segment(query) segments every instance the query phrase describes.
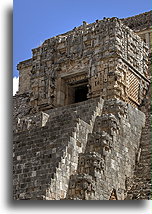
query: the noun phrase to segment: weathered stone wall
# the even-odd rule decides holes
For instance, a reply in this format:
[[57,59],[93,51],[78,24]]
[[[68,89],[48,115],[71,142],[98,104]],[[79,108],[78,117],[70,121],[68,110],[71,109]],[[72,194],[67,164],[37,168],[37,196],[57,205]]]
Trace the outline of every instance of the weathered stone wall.
[[102,115],[97,117],[95,123],[92,134],[89,134],[88,142],[87,143],[85,152],[79,155],[79,160],[77,172],[71,176],[68,193],[67,194],[67,199],[80,200],[112,200],[111,195],[115,196],[115,200],[124,200],[126,197],[126,184],[127,180],[132,178],[134,171],[135,167],[136,155],[138,153],[142,128],[145,122],[145,117],[143,113],[127,104],[121,101],[117,100],[109,100],[104,102],[103,113]]
[[21,94],[25,93],[30,92],[30,80],[31,76],[32,64],[33,60],[31,59],[27,59],[29,60],[26,60],[21,63],[17,66],[17,68],[19,71],[19,92],[17,93]]
[[151,52],[152,45],[152,41],[151,37],[152,39],[151,27],[152,15],[152,11],[148,11],[150,12],[147,12],[134,16],[122,19],[121,20],[123,23],[139,35],[148,46],[149,48],[149,52]]
[[[109,100],[104,102],[103,113],[102,112],[103,101],[99,99],[94,99],[59,109],[51,110],[48,121],[44,127],[32,127],[27,130],[17,132],[14,136],[14,153],[13,157],[14,163],[14,199],[57,200],[65,199],[94,200],[110,200],[111,193],[114,191],[118,200],[124,200],[127,192],[126,185],[127,179],[133,178],[135,165],[136,154],[138,153],[141,133],[145,118],[144,114],[138,110],[123,102],[118,100]],[[82,120],[78,120],[76,115],[77,111]],[[84,121],[90,121],[90,125]],[[87,111],[87,116],[83,113]],[[93,128],[93,133],[91,133]]]
[[150,12],[146,12],[141,14],[126,18],[122,19],[121,19],[124,24],[128,26],[128,27],[136,32],[138,31],[142,31],[146,29],[149,29],[151,26],[152,15],[152,11],[148,11]]
[[[151,122],[152,113],[151,108],[151,85],[150,85],[147,93],[143,100],[142,105],[141,103],[140,110],[145,113],[146,118],[146,122],[145,126],[142,131],[142,134],[140,142],[140,146],[136,159],[136,165],[133,179],[128,180],[127,185],[127,195],[126,199],[135,200],[152,199],[152,182],[151,178],[152,170],[152,163],[151,159],[152,155],[151,134],[152,125]],[[150,77],[151,77],[151,73],[149,72]]]
[[[151,131],[150,122],[151,92],[149,84],[151,77],[151,54],[145,42],[150,46],[149,40],[150,34],[150,12],[128,19],[106,18],[91,24],[86,23],[66,33],[47,40],[39,47],[34,49],[32,58],[18,64],[20,75],[19,92],[13,99],[13,129],[14,133],[13,150],[13,197],[18,200],[22,199],[59,200],[63,199],[86,200],[113,200],[136,199],[150,199],[151,189]],[[87,86],[87,101],[79,103],[74,103],[74,91],[77,86]],[[145,115],[147,124],[144,126]],[[130,28],[136,32],[135,34]]]
[[30,112],[30,107],[29,100],[30,102],[30,97],[29,93],[22,93],[24,94],[16,95],[13,97],[13,132],[16,128],[16,124],[18,123],[18,119],[23,117],[24,115],[28,115]]
[[[72,88],[78,84],[85,82],[88,88],[87,98],[93,98],[99,96],[103,97],[105,99],[117,98],[130,103],[135,106],[138,106],[146,92],[148,83],[147,78],[148,52],[148,48],[140,37],[127,27],[117,18],[106,18],[106,19],[90,24],[85,23],[71,31],[61,35],[52,38],[45,41],[40,47],[33,49],[33,55],[32,59],[21,63],[18,65],[18,69],[21,70],[21,77],[20,82],[24,81],[24,83],[19,93],[21,93],[29,88],[30,94],[30,102],[33,112],[50,108],[71,104],[71,99],[70,95]],[[24,76],[22,78],[22,74],[27,73],[29,81],[27,86],[25,86]],[[136,96],[131,92],[135,91]],[[26,70],[28,66],[28,73]]]
[[37,124],[37,127],[29,126],[24,129],[17,129],[17,133],[14,133],[13,154],[13,192],[14,199],[29,199],[56,200],[65,198],[70,175],[77,169],[78,155],[79,153],[84,151],[88,135],[91,132],[96,116],[101,114],[103,104],[103,100],[96,98],[98,99],[90,100],[77,104],[71,105],[66,108],[62,108],[51,110],[49,116],[47,123],[42,127],[41,123]]

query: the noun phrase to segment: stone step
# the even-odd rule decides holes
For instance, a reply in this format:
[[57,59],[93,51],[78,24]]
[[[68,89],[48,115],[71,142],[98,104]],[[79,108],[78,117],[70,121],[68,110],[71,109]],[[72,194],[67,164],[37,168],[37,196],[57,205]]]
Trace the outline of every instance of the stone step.
[[95,98],[97,99],[92,99],[82,102],[74,104],[72,104],[68,106],[60,107],[56,109],[53,109],[46,111],[47,115],[48,113],[50,117],[49,119],[50,121],[54,118],[60,119],[60,117],[64,117],[64,115],[70,115],[74,118],[78,118],[82,119],[86,122],[90,122],[88,121],[92,118],[90,118],[90,114],[91,116],[94,110],[95,111],[97,105],[100,100],[100,98]]
[[[76,168],[77,163],[78,159],[78,153],[82,152],[83,147],[85,147],[87,133],[91,131],[91,126],[83,121],[88,121],[88,124],[94,115],[94,113],[97,109],[99,99],[94,100],[89,100],[81,103],[73,104],[68,107],[61,107],[58,109],[49,110],[49,118],[45,126],[41,127],[38,126],[33,129],[31,129],[20,132],[14,134],[14,143],[13,150],[15,153],[13,160],[15,168],[14,169],[14,175],[15,176],[14,182],[18,182],[18,177],[15,175],[21,174],[22,178],[20,179],[25,181],[24,183],[26,187],[16,185],[18,189],[16,195],[19,194],[18,190],[21,190],[21,192],[25,192],[25,188],[26,188],[26,197],[28,197],[28,187],[30,193],[30,188],[34,188],[32,198],[40,190],[36,189],[41,185],[45,191],[49,185],[55,185],[55,189],[59,187],[61,181],[60,176],[61,167],[62,167],[64,175],[63,177],[65,185],[64,189],[66,189],[66,184],[68,187],[68,179],[72,170],[72,174]],[[77,145],[76,138],[79,140]],[[43,193],[38,193],[41,195]]]

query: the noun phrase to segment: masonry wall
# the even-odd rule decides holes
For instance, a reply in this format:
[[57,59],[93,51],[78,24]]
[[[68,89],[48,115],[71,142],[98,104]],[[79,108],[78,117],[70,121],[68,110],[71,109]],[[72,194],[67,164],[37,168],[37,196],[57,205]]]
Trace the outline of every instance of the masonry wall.
[[146,12],[141,14],[126,18],[122,19],[121,19],[125,25],[126,25],[130,28],[135,31],[139,31],[147,29],[151,26],[151,19],[152,15],[150,10],[149,12]]
[[126,187],[127,181],[133,178],[137,153],[138,153],[142,128],[145,122],[145,117],[143,113],[127,104],[123,103],[122,101],[116,100],[109,100],[104,102],[103,112],[102,115],[97,117],[95,123],[92,134],[90,134],[87,143],[85,152],[79,155],[79,162],[77,172],[73,175],[71,177],[69,184],[69,189],[67,195],[67,199],[78,200],[124,200],[127,195],[127,191]]
[[[80,104],[75,105],[76,109],[70,107],[62,110],[58,109],[56,116],[50,118],[45,126],[32,128],[18,132],[14,136],[14,152],[13,156],[14,162],[14,199],[43,200],[58,200],[65,199],[88,200],[109,200],[114,190],[115,196],[118,200],[124,200],[127,192],[126,185],[127,180],[133,178],[135,166],[136,156],[138,154],[142,127],[144,127],[145,117],[143,113],[127,104],[117,100],[111,100],[105,101],[103,106],[103,101],[93,99]],[[90,117],[90,124],[84,122],[84,110],[87,111],[87,121]],[[77,117],[74,113],[77,108],[80,110],[82,116]],[[95,110],[92,112],[89,105]],[[90,114],[87,110],[90,109]],[[78,120],[79,117],[83,119]]]
[[20,94],[30,92],[30,80],[31,76],[32,64],[33,60],[32,59],[28,59],[28,60],[23,61],[21,65],[20,63],[17,67],[17,68],[19,71],[19,92]]
[[151,27],[150,29],[151,25],[152,15],[152,11],[148,11],[150,12],[146,12],[141,14],[126,18],[122,19],[121,19],[123,23],[139,35],[143,40],[149,47],[149,52],[151,52],[152,43],[151,36],[152,36],[151,31]]
[[[140,142],[139,151],[136,160],[136,164],[133,179],[128,180],[127,187],[127,198],[125,199],[134,200],[140,200],[147,199],[151,200],[152,198],[152,182],[151,178],[152,170],[152,164],[151,160],[152,154],[151,135],[151,131],[152,127],[151,120],[152,113],[151,108],[151,86],[150,84],[149,88],[140,108],[141,111],[144,112],[146,119],[145,127],[143,127],[142,134]],[[149,71],[149,75],[151,78],[151,74]]]
[[30,112],[30,105],[29,100],[30,102],[30,97],[29,93],[22,93],[24,94],[16,95],[13,97],[13,131],[15,131],[16,125],[18,122],[18,120],[24,116],[29,114]]
[[17,200],[52,200],[65,199],[70,175],[77,169],[78,159],[78,154],[84,151],[87,142],[88,134],[92,132],[92,129],[96,116],[101,114],[104,101],[98,98],[93,100],[89,100],[78,104],[74,104],[65,108],[54,109],[46,113],[50,116],[44,126],[42,123],[40,115],[35,115],[37,119],[37,124],[29,126],[27,122],[33,120],[33,118],[28,116],[23,118],[26,123],[22,123],[17,126],[14,133],[13,150],[13,197]]
[[[106,19],[90,24],[84,23],[80,26],[64,34],[52,38],[45,41],[40,47],[33,49],[33,56],[31,60],[21,62],[18,66],[18,68],[21,72],[19,93],[22,93],[28,89],[30,93],[30,105],[33,112],[50,108],[52,108],[69,104],[69,97],[70,86],[78,83],[79,82],[87,81],[88,91],[87,98],[93,98],[99,96],[103,97],[105,99],[117,98],[136,106],[140,105],[142,99],[147,89],[148,84],[147,75],[148,53],[148,48],[140,37],[127,27],[117,18],[106,18]],[[27,75],[27,86],[24,80],[25,79],[25,75]],[[131,93],[135,90],[135,94]]]
[[[14,135],[13,148],[13,196],[15,200],[33,200],[59,200],[63,199],[82,200],[121,200],[128,199],[133,200],[150,199],[151,195],[151,127],[150,120],[151,92],[150,88],[151,70],[150,52],[143,39],[148,38],[150,26],[150,12],[126,19],[121,21],[116,18],[109,18],[90,24],[86,23],[66,33],[47,40],[39,47],[34,49],[32,58],[18,64],[18,68],[20,72],[20,85],[18,94],[13,99],[13,131]],[[78,84],[87,84],[88,88],[87,101],[73,104],[69,93],[72,87]],[[131,27],[137,34],[130,29]],[[145,117],[146,121],[144,126]]]

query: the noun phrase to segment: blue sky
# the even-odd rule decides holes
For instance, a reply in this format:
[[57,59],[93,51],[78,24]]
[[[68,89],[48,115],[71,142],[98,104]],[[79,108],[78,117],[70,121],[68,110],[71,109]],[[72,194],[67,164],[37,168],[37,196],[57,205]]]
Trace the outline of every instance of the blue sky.
[[103,17],[116,17],[121,18],[131,16],[145,12],[151,9],[151,0],[125,0],[127,1],[119,0],[53,0],[14,0],[13,17],[13,76],[18,76],[18,72],[16,69],[16,65],[21,61],[31,58],[32,54],[31,49],[35,48],[41,44],[44,40],[54,36],[68,31],[72,29],[77,26],[81,25],[83,21],[90,23],[94,22],[97,19],[103,19]]

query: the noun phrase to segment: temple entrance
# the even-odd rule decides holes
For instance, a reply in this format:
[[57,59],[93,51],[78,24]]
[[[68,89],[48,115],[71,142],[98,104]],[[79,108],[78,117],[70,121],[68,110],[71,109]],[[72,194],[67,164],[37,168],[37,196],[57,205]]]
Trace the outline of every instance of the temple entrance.
[[88,89],[87,85],[83,85],[81,86],[75,87],[75,101],[74,102],[76,103],[81,102],[87,100],[87,97]]
[[88,92],[88,78],[86,73],[79,73],[79,76],[78,74],[72,75],[67,75],[59,78],[58,81],[57,86],[58,84],[57,95],[57,102],[58,106],[63,106],[75,103],[78,103],[87,100]]
[[76,85],[68,86],[68,104],[76,103],[81,102],[87,100],[88,88],[86,83],[81,85]]

